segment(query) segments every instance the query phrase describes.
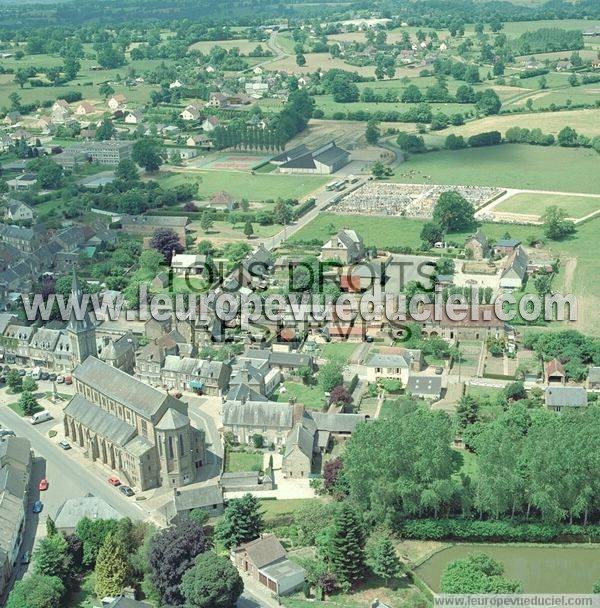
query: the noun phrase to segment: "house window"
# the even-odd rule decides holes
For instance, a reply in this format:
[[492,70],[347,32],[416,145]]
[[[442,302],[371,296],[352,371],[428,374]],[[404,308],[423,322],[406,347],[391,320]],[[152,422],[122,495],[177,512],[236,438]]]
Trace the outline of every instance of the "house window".
[[141,425],[142,435],[147,438],[148,434],[147,428],[147,424],[145,420],[141,420]]
[[170,435],[170,437],[168,437],[168,445],[169,457],[172,458],[174,457],[173,444],[173,439]]
[[183,457],[184,447],[183,441],[183,437],[180,433],[179,438],[179,453],[180,457]]

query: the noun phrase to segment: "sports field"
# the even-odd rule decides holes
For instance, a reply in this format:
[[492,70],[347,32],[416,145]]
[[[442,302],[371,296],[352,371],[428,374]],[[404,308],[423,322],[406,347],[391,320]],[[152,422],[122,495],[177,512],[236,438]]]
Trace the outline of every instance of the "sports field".
[[243,171],[248,172],[255,166],[269,159],[269,156],[264,156],[237,154],[223,154],[223,155],[209,158],[209,160],[201,165],[202,169],[233,171]]
[[515,188],[547,190],[578,193],[600,193],[600,158],[594,150],[556,147],[546,147],[512,144],[505,144],[490,147],[476,148],[454,151],[441,151],[418,155],[410,155],[407,161],[397,168],[392,180],[397,182],[493,186]]
[[547,207],[555,205],[563,208],[568,212],[569,217],[577,219],[583,217],[600,209],[600,194],[597,198],[591,197],[555,195],[556,194],[520,193],[502,202],[494,208],[494,211],[512,213],[520,213],[528,215],[542,215]]

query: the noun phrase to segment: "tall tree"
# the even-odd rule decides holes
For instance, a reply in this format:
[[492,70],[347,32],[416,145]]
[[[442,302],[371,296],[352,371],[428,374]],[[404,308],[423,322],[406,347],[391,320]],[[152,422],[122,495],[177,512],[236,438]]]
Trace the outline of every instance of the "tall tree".
[[193,564],[196,557],[205,551],[207,546],[205,535],[202,526],[191,520],[185,520],[155,534],[150,543],[149,555],[150,577],[164,604],[182,605],[184,601],[180,588],[181,581],[184,574]]
[[387,533],[379,536],[372,542],[368,548],[367,554],[368,558],[367,562],[372,571],[378,576],[382,578],[388,587],[392,580],[398,577],[402,572],[402,567],[391,539]]
[[132,160],[136,162],[140,167],[144,168],[146,172],[154,172],[159,169],[163,161],[160,152],[160,147],[158,143],[154,138],[144,137],[137,140],[132,149]]
[[163,255],[165,262],[170,263],[173,253],[182,253],[184,248],[179,239],[179,237],[171,228],[159,228],[154,233],[150,242],[150,247],[157,250]]
[[60,578],[53,576],[47,576],[36,573],[32,573],[34,574],[16,582],[14,587],[9,596],[6,608],[60,608],[64,607],[63,598],[65,594],[65,587]]
[[124,543],[119,540],[115,533],[111,533],[106,538],[98,554],[94,571],[95,575],[95,579],[94,590],[97,596],[101,598],[109,596],[114,597],[120,595],[127,584],[130,572],[128,560],[128,554]]
[[182,576],[181,591],[185,601],[186,608],[229,608],[235,605],[244,588],[243,581],[230,560],[212,552],[208,552],[198,556],[193,566]]
[[228,549],[253,540],[258,538],[264,527],[263,517],[258,500],[249,493],[240,498],[231,500],[225,511],[223,519],[217,526],[215,530],[215,538],[221,542]]
[[67,542],[62,535],[57,534],[43,539],[38,543],[33,555],[34,571],[38,574],[53,577],[57,577],[64,582],[68,588],[71,571],[71,557],[69,553]]
[[441,194],[435,205],[432,219],[434,223],[441,227],[444,232],[457,232],[474,226],[474,209],[471,203],[465,199],[462,195],[455,191],[446,191]]
[[329,559],[333,569],[339,580],[352,584],[356,582],[362,577],[364,570],[364,545],[365,541],[361,523],[356,509],[348,502],[343,502],[340,509],[335,512],[329,550]]

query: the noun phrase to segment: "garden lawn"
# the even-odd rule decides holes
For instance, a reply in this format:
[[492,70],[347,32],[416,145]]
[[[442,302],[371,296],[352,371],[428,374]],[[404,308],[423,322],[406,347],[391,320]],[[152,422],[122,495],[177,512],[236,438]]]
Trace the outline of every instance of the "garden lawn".
[[332,342],[321,345],[321,352],[322,356],[328,359],[337,361],[345,364],[356,349],[358,345],[356,343],[340,342]]
[[305,498],[303,499],[292,499],[270,500],[261,500],[260,503],[264,516],[265,521],[268,522],[279,518],[283,516],[292,515],[299,507],[312,504],[316,504],[323,501],[316,498]]
[[207,199],[214,193],[225,190],[235,198],[246,198],[252,201],[275,200],[279,198],[300,198],[307,195],[316,190],[329,181],[331,177],[260,174],[250,175],[252,174],[236,171],[211,171],[175,172],[158,179],[163,186],[170,187],[195,181],[199,184],[199,199]]
[[257,471],[262,469],[263,457],[262,453],[254,453],[230,451],[227,454],[227,460],[226,471],[229,472],[252,471]]
[[527,193],[520,193],[502,202],[494,210],[499,212],[520,213],[528,215],[542,215],[548,207],[555,205],[564,208],[567,212],[569,217],[577,219],[585,216],[599,209],[600,207],[600,196],[596,198],[577,196],[568,196],[549,194]]
[[505,144],[495,146],[454,151],[442,151],[410,156],[407,161],[399,166],[391,180],[396,182],[468,185],[474,185],[589,193],[596,194],[600,191],[599,155],[592,150],[556,147],[545,147],[516,144]]
[[289,402],[290,397],[294,397],[297,403],[302,404],[308,408],[320,410],[324,407],[325,401],[325,395],[321,386],[317,384],[310,386],[297,382],[287,381],[283,383],[287,391],[283,393],[279,393],[277,400],[280,402]]

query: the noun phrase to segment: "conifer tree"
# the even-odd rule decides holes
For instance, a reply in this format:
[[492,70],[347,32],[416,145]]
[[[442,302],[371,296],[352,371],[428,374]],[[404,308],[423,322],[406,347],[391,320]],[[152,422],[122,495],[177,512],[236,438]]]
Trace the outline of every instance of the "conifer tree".
[[371,569],[374,573],[383,579],[388,587],[390,581],[400,575],[402,571],[401,563],[397,556],[395,549],[389,536],[384,535],[375,540],[368,552],[368,562]]
[[246,494],[241,498],[231,500],[225,511],[223,520],[217,526],[215,533],[216,539],[222,543],[228,549],[253,540],[258,538],[264,527],[263,517],[258,500],[250,494]]
[[101,598],[108,596],[118,596],[127,584],[129,573],[129,567],[126,549],[122,542],[119,541],[115,535],[111,533],[106,538],[98,554],[95,569],[95,584],[94,589],[97,596]]
[[353,506],[348,503],[343,503],[340,509],[335,513],[331,540],[330,557],[333,569],[339,580],[351,584],[360,579],[364,568],[364,537],[359,518]]

